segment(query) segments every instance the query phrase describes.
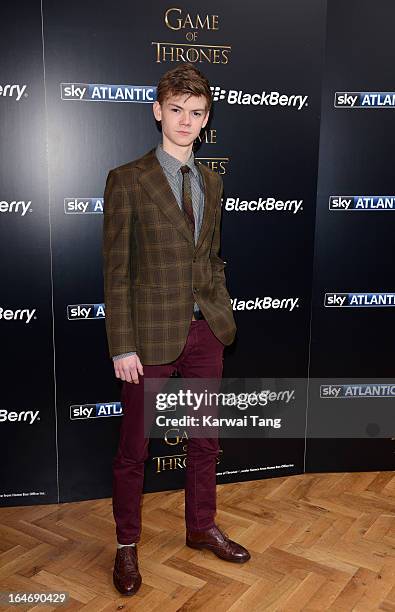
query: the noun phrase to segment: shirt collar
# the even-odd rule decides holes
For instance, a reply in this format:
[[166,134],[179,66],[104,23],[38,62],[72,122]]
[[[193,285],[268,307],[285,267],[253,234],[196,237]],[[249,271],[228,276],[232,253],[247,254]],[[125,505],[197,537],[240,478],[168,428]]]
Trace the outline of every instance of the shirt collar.
[[197,179],[198,177],[198,169],[196,165],[193,151],[191,151],[191,155],[185,164],[164,150],[162,143],[158,143],[155,152],[159,162],[169,173],[175,176],[176,174],[183,165],[188,165],[191,171]]

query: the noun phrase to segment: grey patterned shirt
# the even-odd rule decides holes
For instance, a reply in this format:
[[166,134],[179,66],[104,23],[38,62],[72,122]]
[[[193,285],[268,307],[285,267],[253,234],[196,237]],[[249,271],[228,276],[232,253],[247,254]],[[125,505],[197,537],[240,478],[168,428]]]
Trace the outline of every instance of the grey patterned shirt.
[[[204,187],[202,183],[202,176],[195,163],[194,155],[193,151],[185,164],[171,155],[163,149],[162,143],[158,143],[155,153],[159,162],[160,163],[179,206],[182,210],[182,186],[183,178],[180,168],[184,165],[188,165],[190,169],[190,176],[192,196],[192,204],[195,221],[195,234],[194,239],[196,245],[200,232],[202,223],[204,208]],[[135,351],[113,356],[113,360],[119,359],[136,353]],[[198,305],[195,301],[194,306],[194,311],[199,309]]]

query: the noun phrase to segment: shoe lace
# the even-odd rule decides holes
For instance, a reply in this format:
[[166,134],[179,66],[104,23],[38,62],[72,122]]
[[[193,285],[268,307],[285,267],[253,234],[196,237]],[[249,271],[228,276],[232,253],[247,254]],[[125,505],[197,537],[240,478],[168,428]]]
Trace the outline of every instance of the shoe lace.
[[136,563],[137,559],[136,560],[137,553],[134,547],[124,547],[122,550],[123,554],[123,558],[125,569],[132,574],[137,575]]
[[228,534],[222,529],[217,526],[218,530],[223,535],[226,540],[229,540],[230,539]]

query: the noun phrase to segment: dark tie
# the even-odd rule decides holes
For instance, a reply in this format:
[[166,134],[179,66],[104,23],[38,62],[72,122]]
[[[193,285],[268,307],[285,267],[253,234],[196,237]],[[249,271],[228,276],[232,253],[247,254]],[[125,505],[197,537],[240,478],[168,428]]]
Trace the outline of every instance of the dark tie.
[[193,238],[195,231],[195,221],[193,212],[191,187],[190,176],[189,172],[190,170],[189,166],[185,165],[180,167],[182,174],[183,178],[182,189],[182,199],[183,211],[186,215],[186,219],[191,230]]

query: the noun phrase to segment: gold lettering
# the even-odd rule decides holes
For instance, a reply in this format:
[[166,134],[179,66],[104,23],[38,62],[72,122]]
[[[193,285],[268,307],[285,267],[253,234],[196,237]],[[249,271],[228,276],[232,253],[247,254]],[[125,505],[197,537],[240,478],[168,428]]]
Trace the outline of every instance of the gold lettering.
[[156,472],[159,473],[160,471],[160,459],[162,458],[158,457],[155,457],[154,460],[156,460],[157,467]]
[[214,171],[217,172],[221,175],[226,173],[226,167],[227,161],[225,160],[211,160],[213,161],[209,161],[207,165]]
[[199,52],[197,49],[193,48],[188,48],[187,51],[187,61],[192,63],[196,63],[199,59]]
[[168,465],[168,469],[174,469],[174,464],[173,466],[174,460],[174,458],[172,457],[162,457],[162,471],[166,471]]
[[179,442],[179,436],[177,435],[174,436],[173,441],[169,436],[169,434],[172,435],[172,432],[179,432],[179,429],[170,429],[165,432],[165,434],[164,439],[166,444],[171,445],[177,445]]
[[178,8],[169,8],[165,13],[165,22],[167,26],[168,27],[173,30],[177,30],[181,29],[181,19],[176,19],[177,27],[172,26],[169,21],[169,14],[174,11],[179,13],[183,12]]
[[220,60],[220,50],[218,49],[213,49],[213,53],[214,57],[213,58],[212,63],[217,64],[221,63]]
[[226,174],[226,166],[227,162],[225,161],[220,161],[219,166],[219,175]]
[[198,138],[200,142],[203,142],[207,144],[216,144],[217,140],[216,139],[216,129],[211,129],[209,130],[205,130],[202,135],[201,137],[199,134]]
[[[181,454],[179,455],[161,456],[157,457],[153,457],[153,459],[156,463],[156,473],[159,473],[163,471],[169,470],[186,469],[187,454]],[[221,457],[223,452],[221,448],[216,459],[216,464],[220,463]],[[184,445],[184,449],[186,448]]]
[[175,458],[174,456],[175,464],[175,469],[180,468],[180,469],[184,469],[186,466],[186,457],[176,456]]
[[183,431],[182,435],[179,434],[180,430],[178,428],[174,428],[166,431],[164,438],[166,444],[173,446],[178,444],[184,440],[188,438],[187,434],[185,430]]
[[[174,30],[186,29],[219,30],[218,15],[209,15],[207,13],[203,19],[198,13],[193,20],[192,16],[188,12],[185,17],[181,17],[182,10],[180,8],[172,7],[167,9],[164,16],[165,23],[168,28]],[[176,13],[180,16],[173,21],[173,13]]]
[[[203,58],[208,62],[210,63],[211,61],[210,57],[212,52],[216,50],[210,49],[204,49],[204,48],[200,50],[200,57],[199,61],[201,62],[202,60],[201,58]],[[215,61],[214,63],[216,63]]]
[[229,47],[211,47],[207,45],[198,45],[186,44],[183,46],[179,44],[175,45],[157,42],[152,42],[152,44],[156,46],[156,63],[167,62],[175,62],[188,61],[192,63],[201,63],[205,62],[215,64],[227,64],[229,60],[229,54],[231,50]]
[[183,25],[183,28],[190,27],[188,28],[193,29],[194,26],[193,25],[191,18],[189,14],[186,15]]
[[201,158],[197,158],[201,162],[206,164],[210,169],[222,175],[226,174],[227,168],[227,164],[229,163],[229,159],[219,159]]
[[169,57],[169,61],[172,62],[174,61],[174,48],[172,47],[169,48],[169,51],[166,51],[166,47],[162,46],[163,54],[162,61],[166,61],[166,53],[168,53]]
[[156,463],[156,473],[160,473],[160,472],[168,470],[185,469],[186,465],[186,455],[173,455],[175,456],[170,456],[154,457],[153,459]]
[[156,62],[159,63],[160,63],[160,56],[161,44],[159,43],[151,43],[156,45]]
[[206,28],[207,30],[214,29],[210,27],[209,15],[206,15],[204,21],[202,21],[199,15],[200,14],[197,14],[196,19],[196,29],[201,28],[201,29],[205,29]]

